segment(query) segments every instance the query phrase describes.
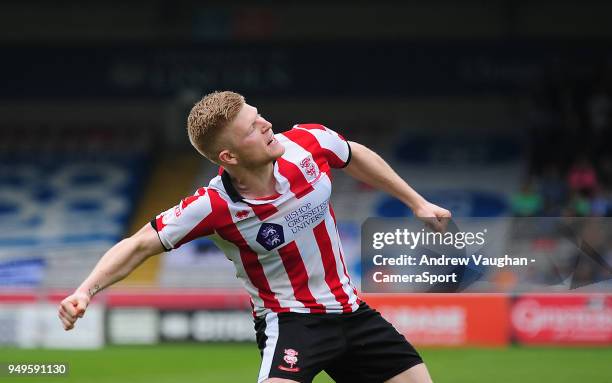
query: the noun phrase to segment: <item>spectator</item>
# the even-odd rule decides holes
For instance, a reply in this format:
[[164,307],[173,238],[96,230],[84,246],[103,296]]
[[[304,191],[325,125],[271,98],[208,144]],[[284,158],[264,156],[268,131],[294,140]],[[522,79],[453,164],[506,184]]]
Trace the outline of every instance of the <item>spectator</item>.
[[572,192],[577,192],[584,196],[588,197],[592,196],[598,187],[597,175],[594,168],[585,156],[581,156],[570,169],[568,175],[568,183],[569,187]]
[[532,182],[530,180],[523,183],[521,191],[515,194],[511,198],[511,205],[512,211],[515,216],[520,216],[524,217],[529,216],[537,216],[542,212],[543,204],[542,197],[537,193],[533,191]]
[[579,193],[575,192],[572,196],[568,204],[564,210],[563,215],[572,217],[573,216],[579,216],[581,217],[590,215],[591,209],[591,205],[588,199],[583,196]]

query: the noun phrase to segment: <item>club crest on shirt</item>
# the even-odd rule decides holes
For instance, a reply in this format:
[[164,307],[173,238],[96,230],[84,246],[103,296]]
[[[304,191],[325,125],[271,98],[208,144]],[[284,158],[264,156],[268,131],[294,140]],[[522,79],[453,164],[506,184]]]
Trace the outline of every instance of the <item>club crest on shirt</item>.
[[299,368],[294,366],[298,363],[298,357],[297,357],[299,353],[296,350],[292,349],[286,349],[284,350],[285,356],[284,354],[283,361],[289,366],[279,365],[278,367],[279,369],[290,372],[299,372]]
[[256,241],[261,245],[267,250],[269,251],[277,247],[285,242],[283,227],[281,225],[272,223],[263,223],[260,228],[257,235]]
[[308,176],[313,178],[317,176],[317,170],[314,163],[313,159],[310,156],[305,158],[300,162],[300,166],[305,172]]

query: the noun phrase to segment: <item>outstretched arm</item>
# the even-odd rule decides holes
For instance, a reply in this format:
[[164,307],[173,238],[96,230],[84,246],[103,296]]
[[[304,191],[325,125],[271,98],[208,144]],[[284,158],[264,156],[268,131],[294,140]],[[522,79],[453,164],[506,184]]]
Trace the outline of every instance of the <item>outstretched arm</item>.
[[150,224],[147,224],[134,235],[119,242],[106,252],[89,275],[73,294],[65,298],[61,303],[59,309],[59,316],[66,331],[72,329],[77,319],[82,317],[92,297],[99,291],[123,279],[149,257],[164,251],[157,233]]
[[352,156],[349,165],[345,168],[345,172],[354,178],[378,189],[384,191],[397,198],[412,209],[416,217],[424,219],[431,218],[436,218],[433,220],[425,220],[437,230],[444,230],[444,222],[443,218],[451,218],[450,211],[428,202],[412,188],[390,167],[388,163],[377,154],[363,145],[353,142],[348,142],[351,148]]

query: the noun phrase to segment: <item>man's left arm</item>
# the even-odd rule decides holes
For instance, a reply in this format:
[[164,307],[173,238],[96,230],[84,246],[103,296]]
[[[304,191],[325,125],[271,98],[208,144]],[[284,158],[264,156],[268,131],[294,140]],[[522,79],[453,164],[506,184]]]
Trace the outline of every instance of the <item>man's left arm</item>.
[[384,191],[397,198],[412,209],[415,216],[423,219],[436,218],[432,220],[426,220],[426,222],[431,224],[437,230],[443,230],[446,222],[445,218],[451,218],[451,212],[427,201],[411,187],[391,168],[389,164],[376,153],[370,149],[358,143],[350,141],[349,143],[351,150],[351,159],[348,165],[344,168],[345,172],[354,178],[380,190]]

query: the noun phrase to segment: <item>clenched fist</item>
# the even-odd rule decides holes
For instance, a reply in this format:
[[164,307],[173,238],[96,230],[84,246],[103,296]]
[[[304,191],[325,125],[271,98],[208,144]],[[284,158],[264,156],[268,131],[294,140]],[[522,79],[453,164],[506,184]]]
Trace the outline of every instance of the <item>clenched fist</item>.
[[437,232],[445,232],[448,222],[452,216],[451,212],[434,204],[426,202],[414,210],[414,215],[420,219],[429,227],[433,230]]
[[67,297],[60,303],[58,315],[66,331],[71,330],[78,318],[82,318],[90,301],[90,297],[87,293],[76,292]]

